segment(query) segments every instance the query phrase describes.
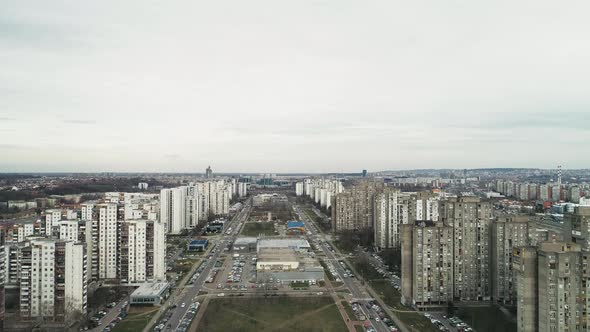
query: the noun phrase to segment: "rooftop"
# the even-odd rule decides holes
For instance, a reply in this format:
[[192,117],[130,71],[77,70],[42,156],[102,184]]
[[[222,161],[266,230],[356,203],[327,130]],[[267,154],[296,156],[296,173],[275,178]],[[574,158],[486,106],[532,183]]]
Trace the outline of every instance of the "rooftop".
[[133,292],[131,296],[136,297],[158,296],[162,293],[169,287],[169,283],[165,282],[157,282],[155,283],[146,283],[142,284]]
[[234,242],[234,246],[237,245],[244,245],[258,242],[256,237],[237,237],[235,241]]
[[295,249],[304,248],[309,248],[310,246],[309,242],[302,238],[262,238],[258,240],[258,248],[291,248]]
[[294,228],[299,227],[303,228],[305,224],[301,221],[288,221],[287,223],[287,227],[290,228]]

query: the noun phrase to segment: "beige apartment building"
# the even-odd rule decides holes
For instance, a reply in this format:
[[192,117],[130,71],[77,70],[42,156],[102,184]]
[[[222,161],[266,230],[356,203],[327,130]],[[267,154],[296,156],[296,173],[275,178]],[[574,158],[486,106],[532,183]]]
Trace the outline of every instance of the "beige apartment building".
[[420,308],[443,305],[453,300],[453,229],[439,222],[425,221],[416,221],[415,224],[402,225],[402,303]]
[[507,216],[497,217],[493,222],[491,228],[491,257],[492,296],[494,300],[503,304],[513,304],[516,300],[516,289],[514,285],[514,274],[512,261],[514,248],[534,245],[536,241],[534,241],[534,224],[527,215],[520,215],[518,216]]
[[444,224],[453,228],[453,254],[454,274],[453,279],[454,299],[461,301],[474,301],[489,300],[491,296],[491,285],[490,268],[491,264],[490,245],[490,229],[492,218],[492,208],[491,203],[476,197],[459,197],[446,200],[440,202],[440,209],[439,218]]

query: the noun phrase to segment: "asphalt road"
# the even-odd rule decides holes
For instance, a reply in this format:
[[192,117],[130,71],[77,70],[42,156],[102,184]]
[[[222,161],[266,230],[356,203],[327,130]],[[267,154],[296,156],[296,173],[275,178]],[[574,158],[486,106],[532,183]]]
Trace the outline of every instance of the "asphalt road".
[[[228,230],[230,226],[233,229],[230,235],[224,232],[218,240],[217,250],[212,255],[212,259],[206,259],[210,255],[203,256],[206,261],[206,267],[194,283],[185,285],[183,290],[179,297],[170,300],[167,302],[176,304],[177,306],[171,318],[166,325],[172,325],[172,330],[176,330],[180,324],[181,320],[185,317],[191,303],[193,303],[198,294],[203,288],[206,279],[213,268],[215,263],[226,245],[233,242],[237,236],[237,232],[236,232],[238,223],[245,221],[249,214],[250,208],[249,200],[240,212],[233,218],[225,229]],[[185,308],[181,308],[182,303],[186,304]]]
[[[359,307],[367,318],[373,317],[377,317],[378,313],[373,310],[366,307],[367,299],[370,297],[362,285],[361,286],[356,278],[344,278],[345,269],[339,264],[339,260],[335,253],[327,248],[325,244],[326,240],[323,234],[316,231],[317,227],[311,227],[312,222],[309,219],[305,212],[295,205],[295,209],[300,219],[304,221],[307,231],[312,233],[310,237],[320,239],[324,244],[320,247],[330,262],[334,265],[336,270],[339,275],[338,278],[343,282],[345,287],[349,289],[353,297],[361,304]],[[377,322],[373,320],[370,320],[373,328],[379,332],[389,332],[390,328],[382,322]]]
[[106,315],[100,320],[101,324],[97,327],[90,330],[91,331],[101,331],[105,328],[116,318],[117,318],[120,312],[123,307],[124,302],[128,301],[129,297],[127,296],[121,300],[112,308],[108,310]]

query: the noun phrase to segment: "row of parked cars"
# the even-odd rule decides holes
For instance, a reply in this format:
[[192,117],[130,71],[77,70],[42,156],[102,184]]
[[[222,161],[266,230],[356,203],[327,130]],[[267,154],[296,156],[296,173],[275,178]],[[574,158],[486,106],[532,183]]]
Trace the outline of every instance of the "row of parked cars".
[[339,262],[342,267],[344,270],[345,271],[343,277],[346,278],[353,278],[354,276],[354,275],[348,267],[344,261],[340,260]]
[[197,312],[200,305],[199,301],[192,304],[191,305],[185,316],[181,321],[177,329],[176,328],[176,332],[186,332],[189,328],[192,321],[196,315]]
[[230,272],[228,273],[227,278],[227,283],[240,283],[242,280],[243,267],[245,266],[245,260],[234,260],[232,264],[232,267]]
[[374,253],[370,255],[376,260],[370,263],[373,268],[385,279],[389,279],[390,283],[398,292],[401,288],[401,282],[400,277],[389,270],[389,266],[383,262],[383,259],[377,254]]
[[456,317],[452,317],[448,319],[450,323],[451,326],[456,327],[458,332],[472,332],[475,330],[472,328],[467,324],[463,322],[460,318]]

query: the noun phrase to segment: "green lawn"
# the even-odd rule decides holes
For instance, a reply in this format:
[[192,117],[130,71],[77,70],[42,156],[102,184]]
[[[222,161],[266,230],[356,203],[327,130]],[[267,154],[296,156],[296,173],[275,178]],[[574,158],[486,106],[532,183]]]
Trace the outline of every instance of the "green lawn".
[[272,331],[290,332],[305,331],[331,331],[336,332],[345,331],[346,327],[336,306],[332,299],[328,297],[298,298],[281,297],[274,297],[270,298],[254,298],[214,299],[209,304],[197,330],[210,332],[223,331],[259,332]]
[[504,313],[497,306],[486,306],[482,307],[459,307],[456,313],[456,315],[478,332],[516,332],[517,330],[516,319]]
[[150,311],[141,312],[137,313],[131,313],[123,320],[118,324],[115,327],[112,331],[115,332],[131,332],[142,331],[149,322],[153,316],[158,312],[158,308],[150,308]]
[[249,222],[244,225],[240,235],[247,236],[258,236],[259,234],[266,235],[275,235],[274,227],[274,223],[270,222]]
[[399,312],[401,313],[396,313],[397,317],[405,323],[409,327],[413,329],[413,331],[426,332],[434,332],[439,331],[430,321],[430,320],[421,314],[417,313],[409,313]]
[[372,280],[369,284],[377,294],[379,294],[385,303],[391,307],[398,309],[408,310],[408,308],[402,306],[400,302],[401,298],[401,294],[394,288],[391,285],[388,281],[384,280]]
[[341,301],[341,302],[345,309],[348,315],[349,319],[353,320],[357,320],[357,319],[351,306],[347,301]]

